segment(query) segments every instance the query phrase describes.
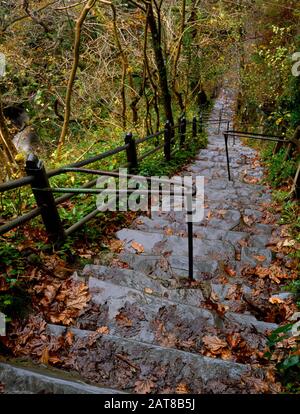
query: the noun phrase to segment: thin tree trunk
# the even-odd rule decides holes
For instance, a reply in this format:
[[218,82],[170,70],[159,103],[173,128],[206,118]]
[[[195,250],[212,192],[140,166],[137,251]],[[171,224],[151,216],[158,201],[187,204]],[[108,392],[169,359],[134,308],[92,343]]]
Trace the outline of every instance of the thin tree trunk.
[[58,144],[58,159],[60,156],[61,150],[65,142],[65,139],[68,131],[70,118],[71,106],[71,101],[74,83],[78,66],[79,60],[79,56],[81,37],[81,32],[83,24],[89,12],[95,4],[97,0],[89,0],[87,4],[83,8],[77,21],[76,22],[75,30],[74,51],[74,58],[72,66],[71,72],[68,83],[67,90],[65,108],[64,117],[64,121]]
[[178,63],[181,51],[184,33],[185,27],[186,21],[185,23],[186,15],[186,0],[182,0],[182,9],[181,26],[178,43],[175,56],[173,69],[172,84],[172,88],[174,93],[176,97],[180,108],[183,113],[184,109],[184,105],[182,97],[182,95],[178,89],[177,84],[177,75]]
[[159,80],[165,114],[166,119],[170,121],[171,125],[174,125],[174,121],[173,116],[171,95],[169,90],[167,70],[166,64],[163,55],[161,44],[159,40],[159,36],[158,27],[154,14],[152,3],[147,3],[148,22],[152,37],[152,43],[157,67],[159,76]]

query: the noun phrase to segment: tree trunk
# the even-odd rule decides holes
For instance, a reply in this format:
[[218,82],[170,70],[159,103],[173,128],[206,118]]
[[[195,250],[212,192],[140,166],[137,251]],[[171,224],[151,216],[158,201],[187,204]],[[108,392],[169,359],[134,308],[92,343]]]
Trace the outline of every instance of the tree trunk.
[[174,121],[173,117],[171,96],[168,83],[168,78],[166,64],[163,55],[160,39],[157,23],[154,14],[152,3],[147,3],[147,16],[150,29],[152,37],[152,43],[155,56],[156,63],[159,75],[159,79],[160,87],[162,95],[163,103],[166,119],[170,121],[171,125],[174,125]]

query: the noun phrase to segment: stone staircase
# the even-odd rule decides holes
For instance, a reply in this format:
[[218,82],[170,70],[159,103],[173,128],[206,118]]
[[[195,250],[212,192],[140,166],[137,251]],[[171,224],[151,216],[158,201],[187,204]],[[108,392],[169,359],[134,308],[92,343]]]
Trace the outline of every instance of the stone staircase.
[[[201,150],[195,162],[182,172],[187,175],[201,175],[205,177],[205,219],[194,227],[194,283],[189,284],[185,281],[188,274],[188,244],[185,214],[181,212],[156,212],[151,215],[138,217],[130,228],[120,230],[116,235],[124,244],[124,250],[107,265],[88,265],[79,273],[74,276],[85,280],[89,285],[91,301],[72,328],[49,324],[47,330],[53,339],[72,335],[68,353],[64,359],[64,369],[78,373],[84,380],[100,386],[131,393],[161,393],[176,392],[182,388],[191,393],[248,393],[257,392],[250,378],[264,379],[264,370],[253,366],[257,352],[263,352],[266,344],[266,334],[276,328],[276,324],[258,320],[251,313],[246,299],[253,294],[253,289],[242,275],[241,270],[246,266],[269,266],[272,259],[271,251],[266,247],[275,225],[259,223],[265,210],[264,204],[270,201],[271,197],[268,189],[261,185],[245,183],[242,177],[261,178],[263,174],[262,168],[249,160],[255,158],[256,152],[238,141],[229,147],[233,182],[227,180],[226,160],[223,136],[217,134],[214,126],[208,126],[209,142],[207,149]],[[232,98],[230,90],[223,89],[210,116],[216,119],[220,106],[224,105],[224,116],[232,118]],[[239,335],[242,340],[240,345],[249,350],[240,357],[240,348],[231,340]],[[138,253],[132,246],[133,241],[143,245],[143,253]]]

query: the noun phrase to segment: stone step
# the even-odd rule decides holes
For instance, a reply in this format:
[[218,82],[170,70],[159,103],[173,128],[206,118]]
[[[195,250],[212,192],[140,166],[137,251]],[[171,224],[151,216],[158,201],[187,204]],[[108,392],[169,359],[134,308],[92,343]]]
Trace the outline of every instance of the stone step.
[[[148,318],[155,319],[161,308],[174,308],[174,314],[178,314],[175,319],[177,324],[183,317],[182,325],[187,324],[195,325],[195,320],[198,318],[206,320],[207,325],[211,324],[221,329],[225,327],[230,331],[237,322],[245,328],[254,326],[258,331],[263,333],[269,330],[276,329],[277,325],[257,320],[252,315],[246,314],[237,314],[228,310],[223,321],[213,312],[209,312],[203,308],[205,301],[209,296],[208,291],[214,295],[217,303],[230,303],[226,298],[228,291],[234,286],[230,284],[223,285],[210,283],[205,283],[193,289],[183,288],[178,289],[178,285],[174,279],[168,286],[167,280],[155,279],[135,270],[88,265],[84,268],[83,276],[89,276],[89,286],[92,297],[92,301],[98,305],[105,304],[105,307],[113,306],[118,303],[119,308],[125,307],[126,302],[135,304],[135,306],[139,305],[139,314],[147,315],[145,318],[146,331],[149,332],[149,323]],[[241,285],[241,291],[251,295],[251,289],[245,285]],[[100,319],[103,326],[109,322],[102,321],[101,310],[100,313]],[[113,319],[114,328],[115,330],[115,322]],[[186,321],[191,318],[190,322]],[[131,302],[130,298],[134,298]]]
[[[188,277],[188,257],[179,255],[166,257],[159,255],[140,255],[123,252],[119,255],[120,259],[136,270],[158,278],[168,280],[173,277],[182,278]],[[221,268],[217,260],[202,259],[200,260],[194,259],[194,277],[198,280],[204,280],[211,279],[215,276],[218,277],[221,271]]]
[[[124,242],[124,252],[135,253],[136,251],[132,245],[133,241],[142,245],[144,250],[142,254],[162,255],[167,254],[184,256],[188,256],[188,239],[183,237],[173,236],[168,236],[158,233],[150,233],[142,231],[129,229],[122,229],[116,233],[117,238]],[[231,243],[226,241],[214,240],[206,240],[194,239],[194,255],[195,259],[201,259],[220,260],[224,261],[232,259],[235,257],[235,250]]]
[[[144,216],[140,216],[134,221],[131,228],[151,233],[160,233],[168,235],[174,235],[183,237],[187,237],[187,223],[173,222],[174,223],[158,218],[154,219]],[[193,225],[193,231],[194,237],[201,239],[216,240],[226,240],[226,236],[231,232],[226,230],[226,228],[230,227],[234,228],[239,224],[239,220],[233,221],[230,223],[228,219],[223,226],[218,226],[217,217],[212,222],[216,226],[209,226],[205,227],[205,223],[201,226],[197,225]],[[250,237],[245,233],[240,235],[242,239],[242,237]]]
[[75,371],[86,380],[102,387],[114,387],[130,393],[141,393],[138,384],[151,385],[148,392],[153,393],[175,392],[178,384],[185,384],[190,393],[238,393],[245,392],[245,385],[242,380],[245,375],[256,374],[263,378],[263,371],[236,362],[213,358],[163,346],[157,346],[123,338],[109,334],[103,334],[87,330],[82,330],[53,325],[48,325],[48,330],[53,339],[63,336],[70,331],[74,336],[67,356],[64,356],[64,366],[70,370]]
[[6,363],[0,363],[0,381],[4,386],[4,394],[124,394],[124,392],[112,389],[89,385],[77,379],[72,378],[68,372],[46,368],[41,368],[37,366],[33,368],[24,367],[21,365],[14,365]]

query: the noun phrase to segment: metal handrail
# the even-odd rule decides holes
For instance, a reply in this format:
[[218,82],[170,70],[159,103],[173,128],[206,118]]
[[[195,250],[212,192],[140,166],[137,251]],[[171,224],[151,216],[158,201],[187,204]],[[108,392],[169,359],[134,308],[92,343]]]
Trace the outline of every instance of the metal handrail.
[[288,144],[292,143],[292,141],[288,139],[284,139],[281,137],[272,135],[255,133],[244,131],[227,130],[223,133],[224,137],[227,167],[228,180],[231,181],[230,161],[229,157],[228,140],[229,136],[234,137],[234,141],[236,136],[237,137],[250,139],[254,139],[266,141],[276,142],[280,142],[284,144]]

